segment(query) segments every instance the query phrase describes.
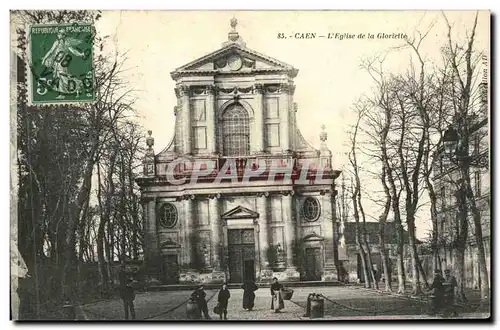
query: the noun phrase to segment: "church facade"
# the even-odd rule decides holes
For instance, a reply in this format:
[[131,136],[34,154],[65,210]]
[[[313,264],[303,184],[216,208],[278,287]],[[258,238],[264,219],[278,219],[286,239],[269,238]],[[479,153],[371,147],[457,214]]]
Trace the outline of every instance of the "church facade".
[[220,49],[180,67],[170,74],[176,83],[175,132],[171,143],[159,153],[153,151],[154,141],[150,134],[147,140],[148,150],[144,159],[144,173],[137,181],[141,188],[144,223],[145,256],[148,266],[148,274],[165,284],[197,282],[208,283],[228,282],[238,283],[248,279],[266,283],[276,276],[283,281],[331,281],[337,279],[337,240],[334,181],[341,172],[331,169],[331,153],[326,146],[327,134],[322,131],[320,150],[313,148],[301,135],[296,120],[297,104],[293,102],[294,82],[298,70],[289,65],[248,48],[236,30],[237,21],[233,18],[228,39]]

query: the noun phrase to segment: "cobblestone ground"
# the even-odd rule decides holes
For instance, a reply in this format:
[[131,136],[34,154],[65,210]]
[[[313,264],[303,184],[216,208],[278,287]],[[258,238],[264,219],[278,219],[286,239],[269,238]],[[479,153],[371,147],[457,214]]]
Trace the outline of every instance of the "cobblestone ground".
[[[291,301],[285,301],[285,309],[280,313],[274,313],[270,308],[270,295],[269,288],[262,288],[256,291],[255,308],[251,311],[243,310],[242,305],[243,291],[239,289],[232,289],[228,309],[228,320],[296,320],[305,319],[303,316],[307,302],[307,296],[311,293],[321,293],[325,298],[325,319],[366,317],[394,319],[401,318],[427,318],[428,305],[425,301],[411,300],[403,297],[376,292],[355,287],[307,287],[305,288],[293,288],[294,294]],[[135,302],[137,320],[186,320],[186,303],[191,291],[163,291],[137,294]],[[82,306],[80,318],[91,320],[121,320],[125,317],[121,300],[111,300]],[[209,313],[213,320],[218,320],[219,316],[213,313],[213,309],[217,303],[217,290],[207,290],[208,305]],[[472,315],[468,317],[480,317]]]
[[325,297],[324,302],[325,316],[331,316],[335,317],[342,316],[364,316],[387,315],[419,315],[426,314],[428,308],[426,303],[386,294],[380,294],[372,291],[349,287],[326,287],[322,288],[313,288],[297,289],[294,294],[294,300],[305,309],[308,293],[320,293]]
[[[171,319],[180,319],[185,318],[185,305],[192,291],[160,291],[156,292],[149,292],[137,294],[134,302],[136,313],[136,319],[140,320]],[[123,304],[121,300],[109,300],[82,306],[80,318],[86,318],[89,320],[124,320],[124,313]],[[214,290],[206,290],[208,298],[212,297],[215,292]],[[174,317],[178,316],[174,311],[183,311],[183,317]]]

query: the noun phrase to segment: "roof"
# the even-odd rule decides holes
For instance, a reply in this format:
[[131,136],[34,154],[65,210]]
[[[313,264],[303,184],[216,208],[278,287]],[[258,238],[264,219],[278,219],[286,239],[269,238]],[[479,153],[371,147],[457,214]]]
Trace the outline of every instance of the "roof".
[[[209,75],[229,73],[232,74],[267,73],[287,73],[292,79],[296,76],[298,72],[293,66],[253,50],[241,44],[235,43],[230,43],[217,50],[212,52],[186,64],[176,69],[171,73],[171,77],[175,80],[182,76],[195,74],[200,75]],[[236,54],[241,57],[244,65],[242,70],[232,71],[225,70],[227,59]]]

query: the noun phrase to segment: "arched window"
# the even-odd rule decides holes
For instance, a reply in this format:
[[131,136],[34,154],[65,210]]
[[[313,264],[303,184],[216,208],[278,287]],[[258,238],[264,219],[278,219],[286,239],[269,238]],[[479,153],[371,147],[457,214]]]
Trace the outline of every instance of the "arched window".
[[240,105],[236,104],[227,108],[223,116],[222,134],[223,152],[223,156],[244,156],[249,154],[250,148],[250,140],[249,119],[247,111]]

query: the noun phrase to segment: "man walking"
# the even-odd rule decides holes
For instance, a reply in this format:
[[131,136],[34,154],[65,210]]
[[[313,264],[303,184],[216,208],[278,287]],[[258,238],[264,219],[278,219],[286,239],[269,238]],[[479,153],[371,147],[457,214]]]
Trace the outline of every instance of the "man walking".
[[433,290],[433,295],[431,296],[430,307],[430,315],[436,315],[442,309],[444,297],[444,286],[443,288],[444,279],[439,269],[434,270],[434,278],[430,289]]
[[135,298],[135,294],[133,286],[133,281],[132,279],[128,279],[126,284],[122,286],[120,295],[124,305],[125,315],[125,319],[128,320],[129,318],[129,311],[133,320],[136,318],[135,312],[134,302]]
[[205,318],[206,319],[210,319],[210,317],[208,313],[208,309],[206,299],[205,301],[206,294],[204,290],[204,286],[203,285],[199,285],[199,287],[193,292],[191,296],[195,302],[196,302],[200,312],[202,312]]
[[451,273],[451,269],[446,269],[445,272],[444,282],[443,284],[444,290],[445,312],[445,316],[447,316],[451,313],[454,316],[458,316],[458,312],[456,311],[455,302],[455,290],[458,286],[457,280]]

